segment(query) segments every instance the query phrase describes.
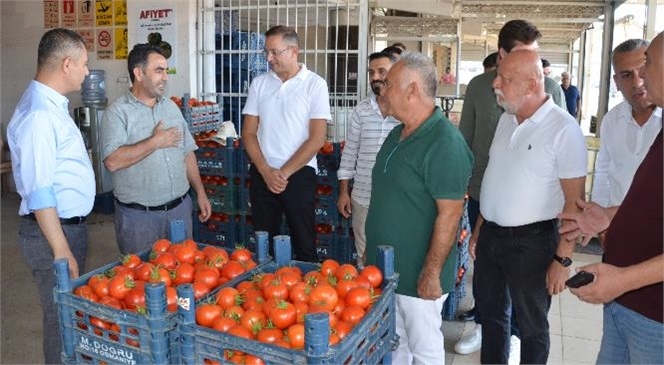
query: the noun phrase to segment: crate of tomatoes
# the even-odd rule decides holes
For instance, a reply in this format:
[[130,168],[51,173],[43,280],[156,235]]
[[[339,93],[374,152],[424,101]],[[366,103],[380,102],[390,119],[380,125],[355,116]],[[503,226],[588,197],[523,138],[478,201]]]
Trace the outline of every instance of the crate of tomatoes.
[[210,295],[207,299],[194,304],[193,289],[189,284],[177,288],[180,299],[178,329],[181,341],[181,362],[185,364],[362,364],[391,363],[391,352],[399,341],[395,329],[395,309],[394,298],[398,277],[393,268],[394,259],[392,247],[384,246],[379,247],[377,266],[367,266],[360,272],[352,265],[329,260],[316,264],[291,260],[290,237],[277,235],[274,239],[276,260],[233,279]]
[[256,267],[267,263],[267,235],[257,236],[258,251],[255,255],[244,249],[232,251],[217,247],[198,244],[189,239],[185,239],[183,221],[174,221],[171,226],[171,240],[163,239],[157,240],[152,248],[141,253],[123,256],[121,260],[104,266],[73,280],[69,276],[67,260],[55,260],[56,286],[54,291],[63,339],[62,361],[66,364],[173,364],[180,363],[180,338],[176,326],[177,297],[176,286],[187,283],[193,290],[195,300],[200,299],[228,281]]

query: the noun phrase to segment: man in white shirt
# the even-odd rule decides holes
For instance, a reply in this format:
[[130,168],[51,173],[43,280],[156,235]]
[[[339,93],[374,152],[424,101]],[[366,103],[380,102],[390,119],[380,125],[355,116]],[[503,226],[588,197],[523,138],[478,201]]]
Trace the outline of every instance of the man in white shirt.
[[644,85],[644,80],[638,75],[639,69],[645,64],[645,52],[649,44],[647,40],[637,39],[630,39],[620,44],[614,49],[612,57],[614,72],[613,80],[626,100],[613,108],[603,117],[600,132],[600,148],[596,164],[596,169],[591,200],[604,207],[608,207],[620,205],[630,187],[634,173],[643,160],[658,133],[662,127],[662,110],[650,101]]
[[559,237],[557,216],[561,211],[574,212],[579,210],[575,202],[583,197],[586,171],[586,150],[584,137],[576,121],[564,110],[555,105],[550,94],[545,93],[542,65],[537,52],[532,50],[513,50],[501,60],[493,86],[499,104],[505,111],[500,118],[489,152],[489,162],[482,181],[480,197],[480,216],[477,223],[480,228],[475,252],[476,260],[475,273],[477,282],[481,284],[475,292],[476,305],[482,318],[481,363],[507,363],[509,350],[511,301],[516,312],[521,334],[521,363],[547,363],[550,345],[548,315],[552,295],[562,292],[570,272],[571,257],[575,243]]
[[[349,128],[338,172],[339,186],[339,196],[337,205],[340,212],[346,219],[352,214],[352,224],[358,258],[358,265],[363,265],[363,257],[366,245],[365,224],[368,211],[371,193],[371,176],[376,157],[385,139],[392,129],[400,123],[396,118],[387,115],[387,102],[380,93],[383,86],[385,77],[397,58],[391,54],[384,52],[378,52],[369,55],[369,75],[372,92],[367,98],[359,102],[351,114]],[[354,179],[352,194],[349,194],[349,180]]]
[[317,162],[316,155],[326,140],[327,124],[331,119],[328,88],[324,79],[307,69],[305,65],[298,63],[299,40],[296,32],[290,27],[276,26],[266,31],[265,52],[271,70],[257,77],[252,81],[243,111],[244,117],[242,136],[249,157],[252,163],[250,170],[251,181],[250,196],[255,230],[267,231],[272,238],[279,233],[282,217],[285,214],[292,240],[295,257],[299,261],[319,262],[315,246],[315,198]]

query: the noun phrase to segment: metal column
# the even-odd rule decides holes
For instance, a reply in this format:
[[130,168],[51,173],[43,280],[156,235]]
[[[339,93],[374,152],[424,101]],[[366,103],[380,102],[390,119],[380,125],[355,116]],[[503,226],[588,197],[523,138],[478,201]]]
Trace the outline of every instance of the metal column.
[[[597,129],[599,132],[602,119],[608,110],[608,103],[611,73],[611,62],[610,57],[603,57],[601,66],[600,75],[604,75],[600,77],[600,90],[597,114]],[[612,1],[605,5],[604,18],[602,54],[609,55],[611,52],[613,45],[614,19],[616,4]]]

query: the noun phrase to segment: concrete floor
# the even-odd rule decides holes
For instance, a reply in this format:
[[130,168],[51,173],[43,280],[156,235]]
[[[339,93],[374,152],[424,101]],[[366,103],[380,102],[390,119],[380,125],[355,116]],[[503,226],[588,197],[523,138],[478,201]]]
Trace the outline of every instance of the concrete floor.
[[[18,223],[19,219],[17,215],[19,200],[18,195],[10,193],[0,199],[1,216],[0,233],[0,274],[1,278],[0,293],[0,324],[1,328],[0,357],[0,364],[37,364],[43,362],[41,344],[41,316],[37,292],[29,271],[24,262],[16,243]],[[567,291],[563,293],[553,298],[549,318],[551,338],[550,364],[594,364],[598,352],[602,331],[602,307],[581,302]],[[88,220],[90,244],[86,267],[87,271],[91,270],[118,259],[119,253],[115,241],[113,216],[93,213]],[[479,352],[468,355],[456,355],[453,350],[454,344],[465,334],[472,330],[474,322],[444,322],[443,326],[446,354],[445,364],[479,364]],[[574,254],[574,264],[579,266],[600,260],[600,256],[585,254]],[[460,310],[466,310],[472,306],[472,299],[468,295],[462,303]]]

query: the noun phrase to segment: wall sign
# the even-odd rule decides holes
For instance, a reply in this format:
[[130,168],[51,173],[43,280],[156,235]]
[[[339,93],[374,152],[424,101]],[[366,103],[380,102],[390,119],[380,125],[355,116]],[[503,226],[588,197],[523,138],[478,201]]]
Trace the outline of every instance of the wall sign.
[[138,20],[137,43],[150,43],[158,46],[163,49],[169,65],[168,74],[176,74],[175,64],[177,32],[176,31],[176,14],[174,9],[170,8],[152,8],[141,10],[138,15]]

